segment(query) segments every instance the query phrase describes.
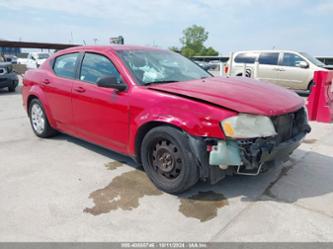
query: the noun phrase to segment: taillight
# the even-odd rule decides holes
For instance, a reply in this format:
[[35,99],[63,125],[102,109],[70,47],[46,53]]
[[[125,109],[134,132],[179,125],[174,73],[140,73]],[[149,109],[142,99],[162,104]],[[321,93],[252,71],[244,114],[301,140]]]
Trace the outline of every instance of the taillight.
[[229,68],[230,67],[226,66],[224,68],[224,73],[227,74],[229,70]]

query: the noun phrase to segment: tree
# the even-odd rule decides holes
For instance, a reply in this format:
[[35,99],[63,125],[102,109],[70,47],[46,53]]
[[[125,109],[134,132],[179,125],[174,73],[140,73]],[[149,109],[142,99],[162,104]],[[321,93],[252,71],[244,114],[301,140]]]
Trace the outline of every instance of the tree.
[[196,25],[192,25],[191,27],[186,28],[183,32],[183,36],[180,40],[183,46],[180,50],[181,54],[187,57],[192,57],[197,55],[200,56],[205,56],[205,55],[209,56],[213,56],[218,55],[217,51],[211,47],[207,48],[203,45],[208,38],[208,34],[210,34],[206,31],[205,31],[204,27]]
[[180,49],[174,46],[170,47],[169,46],[169,50],[174,51],[172,52],[180,53]]

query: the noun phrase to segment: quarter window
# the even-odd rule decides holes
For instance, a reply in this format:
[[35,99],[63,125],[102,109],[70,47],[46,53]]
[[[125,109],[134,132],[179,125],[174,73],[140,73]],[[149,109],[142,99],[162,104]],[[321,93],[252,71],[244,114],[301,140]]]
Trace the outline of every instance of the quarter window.
[[109,59],[104,56],[92,53],[86,53],[82,62],[81,70],[80,75],[80,80],[95,84],[102,78],[105,77],[114,77],[116,78],[118,83],[121,83],[121,79],[120,75],[117,70],[113,64]]
[[261,53],[259,57],[259,64],[270,65],[276,65],[278,64],[279,54],[280,53]]
[[254,62],[255,62],[258,55],[257,53],[242,53],[238,54],[235,58],[235,62],[238,63],[250,64],[254,64]]
[[78,53],[70,53],[72,54],[68,54],[62,55],[56,58],[55,61],[53,68],[54,71],[56,75],[62,77],[75,79],[76,66],[76,62],[78,57]]
[[284,53],[283,59],[281,64],[284,66],[296,67],[298,66],[300,62],[304,61],[304,59],[297,55],[292,53]]

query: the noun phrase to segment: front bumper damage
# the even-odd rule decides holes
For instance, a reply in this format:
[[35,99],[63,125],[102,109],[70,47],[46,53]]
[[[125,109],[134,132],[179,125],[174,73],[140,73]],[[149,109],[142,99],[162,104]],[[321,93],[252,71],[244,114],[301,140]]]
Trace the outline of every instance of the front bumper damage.
[[261,137],[249,139],[230,139],[226,140],[208,139],[199,139],[191,138],[190,142],[200,165],[201,179],[208,179],[214,184],[227,175],[237,174],[250,175],[257,175],[266,168],[282,163],[288,160],[291,153],[301,144],[302,140],[311,129],[308,123],[305,110],[303,108],[296,112],[274,117],[272,119],[277,135],[272,137]]

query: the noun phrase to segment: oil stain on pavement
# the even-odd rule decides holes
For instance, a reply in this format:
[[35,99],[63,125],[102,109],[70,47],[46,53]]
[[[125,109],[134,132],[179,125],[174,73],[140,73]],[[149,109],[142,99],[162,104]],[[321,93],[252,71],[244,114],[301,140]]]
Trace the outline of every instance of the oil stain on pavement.
[[109,170],[114,170],[118,168],[119,167],[123,166],[123,163],[118,161],[112,161],[114,162],[110,162],[106,164],[105,163],[105,167]]
[[[120,209],[123,210],[131,210],[139,207],[139,200],[145,196],[158,196],[164,193],[156,188],[143,171],[137,170],[133,170],[115,177],[109,185],[104,188],[92,192],[89,197],[93,200],[94,204],[93,208],[85,208],[84,212],[89,213],[96,216],[97,215],[108,213],[114,210]],[[220,193],[216,193],[212,191],[207,191],[205,192],[200,192],[188,197],[178,197],[180,201],[179,210],[185,217],[198,219],[202,222],[208,221],[216,217],[218,209],[228,205],[227,199]],[[110,170],[114,170],[124,165],[122,162],[114,161],[105,165],[106,168]]]
[[84,211],[93,215],[98,215],[110,212],[110,211],[119,209],[126,210],[131,210],[139,206],[139,199],[145,196],[153,196],[162,195],[163,193],[156,188],[150,181],[145,174],[145,173],[139,170],[134,170],[123,174],[114,178],[110,184],[106,187],[95,191],[90,194],[89,198],[93,199],[95,206],[91,208],[84,209]]
[[225,198],[223,194],[210,191],[200,192],[194,195],[187,198],[181,198],[181,203],[179,207],[179,210],[184,216],[198,219],[202,222],[208,221],[216,217],[218,209],[223,207],[229,204],[227,199]]

